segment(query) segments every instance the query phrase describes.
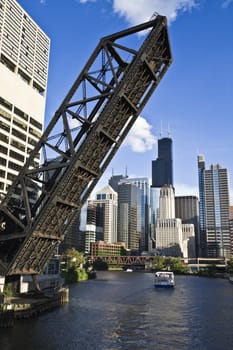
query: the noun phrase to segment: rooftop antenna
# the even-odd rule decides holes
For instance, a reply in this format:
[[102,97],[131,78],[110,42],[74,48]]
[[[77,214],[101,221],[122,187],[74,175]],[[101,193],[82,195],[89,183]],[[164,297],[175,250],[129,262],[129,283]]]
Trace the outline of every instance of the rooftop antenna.
[[127,166],[126,164],[125,173],[125,177],[127,178],[128,177],[127,170]]
[[160,123],[160,138],[162,138],[162,120]]
[[169,139],[171,136],[170,125],[168,121],[168,135]]

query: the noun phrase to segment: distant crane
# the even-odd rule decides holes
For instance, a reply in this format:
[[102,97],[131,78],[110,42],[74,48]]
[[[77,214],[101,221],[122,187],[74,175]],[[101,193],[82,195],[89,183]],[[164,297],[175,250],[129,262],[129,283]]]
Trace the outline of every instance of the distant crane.
[[[49,124],[44,133],[2,201],[0,205],[0,276],[8,276],[26,274],[39,275],[44,269],[55,250],[64,238],[88,197],[125,138],[140,113],[149,99],[170,65],[172,60],[168,34],[166,17],[157,15],[153,20],[102,38],[79,75]],[[129,46],[129,37],[147,29],[147,36],[138,50]],[[40,166],[34,161],[40,153],[43,158]]]

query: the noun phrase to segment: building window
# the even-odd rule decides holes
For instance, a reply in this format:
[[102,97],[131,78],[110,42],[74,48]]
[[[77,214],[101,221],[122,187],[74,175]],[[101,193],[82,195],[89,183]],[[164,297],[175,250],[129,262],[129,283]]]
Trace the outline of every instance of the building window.
[[36,146],[37,145],[37,141],[29,137],[28,138],[28,143],[32,145],[32,146]]
[[9,110],[12,111],[12,104],[6,100],[1,97],[0,98],[0,104]]
[[18,75],[23,81],[29,85],[30,83],[30,79],[23,71],[19,70],[18,71]]
[[24,156],[14,151],[10,150],[10,157],[15,158],[15,159],[20,161],[23,162],[24,162]]
[[13,121],[14,125],[15,125],[22,129],[26,131],[27,129],[27,125],[19,120],[15,118],[13,118]]
[[19,109],[20,108],[14,107],[14,113],[19,116],[23,119],[27,121],[28,121],[28,115]]
[[6,112],[0,108],[0,117],[1,117],[10,122],[11,120],[11,114],[10,114]]
[[0,134],[0,140],[8,144],[9,138],[9,137],[1,133]]
[[6,166],[6,159],[5,159],[1,157],[0,158],[0,165]]
[[14,64],[8,59],[3,55],[1,55],[1,57],[0,62],[5,66],[11,71],[14,72],[15,70],[15,66],[16,68],[15,64]]
[[20,150],[24,152],[25,152],[25,146],[19,142],[13,139],[11,141],[11,145]]
[[34,126],[36,127],[40,130],[42,130],[42,124],[35,120],[34,118],[30,117],[30,123]]
[[5,178],[5,171],[1,170],[0,171],[0,176],[1,178]]
[[42,96],[44,96],[45,91],[44,88],[40,87],[39,85],[34,82],[33,83],[33,88]]
[[35,137],[38,138],[42,137],[41,136],[41,132],[39,132],[36,130],[30,127],[29,128],[29,133]]
[[22,167],[22,166],[19,165],[11,161],[8,162],[8,167],[13,170],[18,171],[20,171]]
[[26,135],[17,130],[13,128],[12,129],[12,135],[13,135],[24,141],[26,141]]
[[0,146],[0,152],[4,154],[7,154],[8,149],[5,147],[1,145]]
[[11,181],[14,181],[17,176],[15,174],[9,173],[7,175],[7,179]]
[[6,123],[2,121],[1,121],[0,125],[1,129],[7,131],[9,134],[10,130],[10,126]]

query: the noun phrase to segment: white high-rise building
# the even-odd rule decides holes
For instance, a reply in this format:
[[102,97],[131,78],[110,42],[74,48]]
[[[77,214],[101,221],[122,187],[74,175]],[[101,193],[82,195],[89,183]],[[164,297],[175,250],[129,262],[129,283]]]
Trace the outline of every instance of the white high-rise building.
[[159,206],[158,219],[166,219],[170,218],[171,219],[175,218],[175,201],[174,190],[172,186],[163,186],[160,190]]
[[[44,119],[46,95],[50,41],[48,37],[38,26],[33,20],[15,0],[0,0],[0,193],[5,193],[15,178],[42,134]],[[35,162],[40,162],[40,154]]]
[[182,224],[182,220],[179,218],[175,218],[175,201],[174,190],[172,186],[163,186],[160,191],[159,207],[158,216],[156,223],[156,247],[157,251],[160,251],[162,255],[171,256],[181,256],[187,258],[189,255],[189,251],[193,257],[193,250],[195,246],[189,248],[189,239],[194,246],[194,224]]
[[85,251],[88,252],[90,251],[90,243],[99,240],[101,240],[107,243],[117,243],[117,214],[118,198],[118,194],[110,187],[112,186],[107,185],[96,193],[96,200],[88,200],[87,211],[86,234]]

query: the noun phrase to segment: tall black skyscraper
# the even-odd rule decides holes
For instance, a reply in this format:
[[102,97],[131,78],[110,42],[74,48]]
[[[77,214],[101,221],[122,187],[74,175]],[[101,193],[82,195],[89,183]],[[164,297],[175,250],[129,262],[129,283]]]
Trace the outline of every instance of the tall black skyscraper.
[[163,138],[158,140],[158,157],[157,159],[152,161],[152,187],[159,187],[159,188],[165,185],[169,185],[173,186],[173,169],[172,148],[172,139],[170,138]]
[[156,232],[156,223],[158,212],[159,204],[160,188],[166,185],[174,187],[173,184],[173,169],[172,146],[172,139],[167,137],[168,138],[162,138],[158,140],[158,155],[157,159],[152,161],[152,184],[150,188],[150,235],[152,242],[152,248],[154,248]]

